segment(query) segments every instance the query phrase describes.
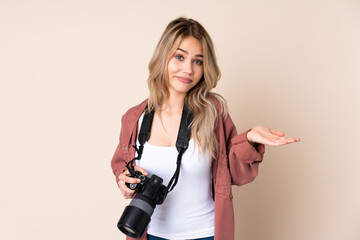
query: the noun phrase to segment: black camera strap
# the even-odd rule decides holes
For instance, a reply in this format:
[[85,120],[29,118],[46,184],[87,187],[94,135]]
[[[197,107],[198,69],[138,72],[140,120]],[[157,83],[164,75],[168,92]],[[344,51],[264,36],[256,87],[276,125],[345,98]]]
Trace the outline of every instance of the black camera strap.
[[[180,172],[180,168],[182,156],[188,147],[191,134],[191,130],[190,125],[192,121],[193,117],[191,112],[185,104],[184,105],[180,125],[176,143],[176,148],[178,152],[177,160],[176,164],[177,164],[176,170],[173,176],[170,180],[167,186],[167,192],[170,192],[174,188],[178,181]],[[133,146],[137,152],[137,156],[126,165],[131,175],[134,176],[135,174],[133,163],[136,160],[140,160],[142,156],[144,145],[150,136],[150,132],[153,118],[154,114],[154,110],[150,111],[146,108],[145,112],[138,137],[138,140],[140,144],[139,148]]]

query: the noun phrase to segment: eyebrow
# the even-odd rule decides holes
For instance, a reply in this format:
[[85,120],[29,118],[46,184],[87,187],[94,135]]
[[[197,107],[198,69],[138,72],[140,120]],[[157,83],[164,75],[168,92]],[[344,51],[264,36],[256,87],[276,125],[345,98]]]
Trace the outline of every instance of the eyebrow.
[[[185,53],[189,54],[188,51],[185,50],[180,48],[177,48],[177,50],[179,50]],[[201,54],[197,54],[194,56],[199,57],[203,57],[203,55]]]

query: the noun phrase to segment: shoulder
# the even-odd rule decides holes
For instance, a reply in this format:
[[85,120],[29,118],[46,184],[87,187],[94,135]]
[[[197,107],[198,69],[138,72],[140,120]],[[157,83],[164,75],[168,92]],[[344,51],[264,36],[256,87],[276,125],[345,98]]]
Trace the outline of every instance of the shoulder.
[[145,100],[139,104],[128,109],[122,117],[122,125],[125,124],[130,123],[134,121],[137,121],[141,114],[147,106],[148,101],[147,99]]
[[214,128],[218,133],[220,132],[224,132],[228,137],[229,133],[229,132],[233,132],[235,129],[235,134],[236,132],[236,128],[234,124],[230,115],[228,107],[225,98],[220,95],[216,93],[211,93],[210,97],[209,98],[217,112],[217,115]]
[[223,117],[221,118],[225,119],[229,113],[227,105],[227,103],[224,97],[223,97],[219,94],[211,92],[207,95],[208,98],[216,110],[217,112],[218,117]]

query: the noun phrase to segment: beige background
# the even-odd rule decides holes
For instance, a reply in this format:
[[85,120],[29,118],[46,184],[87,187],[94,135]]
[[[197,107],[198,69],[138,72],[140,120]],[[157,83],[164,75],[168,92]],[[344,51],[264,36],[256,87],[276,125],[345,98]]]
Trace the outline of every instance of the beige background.
[[360,240],[360,163],[359,159],[360,85],[360,2],[347,0],[267,1],[159,1],[79,0],[47,1],[43,0],[23,1],[0,0],[0,187],[1,191],[0,220],[0,239],[9,240],[32,239],[51,240],[76,239],[126,239],[116,228],[116,223],[128,201],[123,200],[116,186],[110,167],[110,161],[118,141],[121,115],[129,108],[147,97],[147,66],[160,35],[169,21],[181,15],[195,18],[205,26],[214,40],[223,75],[216,91],[226,97],[239,132],[256,125],[265,125],[285,132],[289,136],[302,137],[300,143],[277,148],[268,148],[257,179],[253,183],[233,189],[236,219],[236,239],[257,240]]

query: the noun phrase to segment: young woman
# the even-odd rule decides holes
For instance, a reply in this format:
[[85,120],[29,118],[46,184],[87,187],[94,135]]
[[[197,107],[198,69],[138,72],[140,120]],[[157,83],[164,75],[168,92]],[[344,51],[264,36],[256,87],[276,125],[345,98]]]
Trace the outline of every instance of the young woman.
[[154,111],[149,140],[144,145],[142,157],[136,164],[135,169],[147,176],[155,174],[163,179],[166,186],[175,172],[177,153],[175,146],[178,134],[183,108],[185,104],[193,115],[189,147],[182,157],[181,167],[178,183],[166,198],[163,204],[156,206],[147,230],[140,239],[144,240],[167,239],[201,239],[234,240],[234,220],[231,185],[241,185],[251,182],[257,175],[259,163],[263,160],[264,145],[279,146],[299,141],[301,139],[284,137],[284,133],[260,126],[255,127],[239,135],[228,113],[225,100],[219,95],[211,92],[218,82],[220,75],[212,41],[206,30],[195,19],[177,18],[167,26],[157,46],[150,62],[148,84],[150,91],[150,97],[140,104],[128,110],[123,117],[119,143],[111,163],[119,188],[125,198],[134,198],[135,191],[127,187],[124,183],[140,183],[139,179],[131,177],[125,165],[135,157],[134,145],[140,146],[137,137],[145,111]]

